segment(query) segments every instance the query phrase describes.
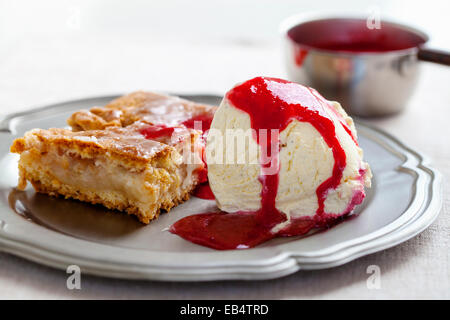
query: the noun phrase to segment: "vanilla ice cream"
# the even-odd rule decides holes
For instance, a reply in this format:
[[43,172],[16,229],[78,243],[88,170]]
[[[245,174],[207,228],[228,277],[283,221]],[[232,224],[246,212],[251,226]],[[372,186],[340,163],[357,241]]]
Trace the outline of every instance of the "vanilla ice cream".
[[286,227],[294,219],[305,217],[324,219],[347,214],[365,198],[364,187],[370,187],[371,175],[369,165],[363,161],[363,152],[357,143],[354,122],[345,112],[338,102],[328,102],[314,90],[294,83],[277,79],[259,77],[238,85],[227,93],[215,114],[207,140],[206,155],[209,182],[219,208],[227,212],[260,210],[263,205],[263,175],[262,155],[266,153],[261,142],[261,129],[278,129],[278,135],[273,134],[278,140],[277,148],[272,147],[272,154],[276,154],[276,169],[268,174],[277,176],[273,180],[274,187],[265,193],[275,195],[275,208],[286,216],[286,220],[276,225],[272,231],[277,231]]

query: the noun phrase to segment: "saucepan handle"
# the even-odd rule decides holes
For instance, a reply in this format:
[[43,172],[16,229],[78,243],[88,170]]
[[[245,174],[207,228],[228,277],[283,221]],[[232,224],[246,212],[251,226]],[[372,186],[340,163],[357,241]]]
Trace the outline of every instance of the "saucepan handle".
[[450,66],[450,52],[427,48],[419,48],[418,57],[419,60],[431,62],[440,64]]

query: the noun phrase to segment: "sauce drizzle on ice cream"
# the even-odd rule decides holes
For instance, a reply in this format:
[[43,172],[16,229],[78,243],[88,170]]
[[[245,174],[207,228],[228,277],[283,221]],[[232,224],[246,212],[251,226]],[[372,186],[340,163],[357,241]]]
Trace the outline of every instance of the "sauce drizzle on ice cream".
[[[334,224],[337,218],[324,212],[324,204],[328,191],[339,186],[346,164],[346,155],[336,135],[335,124],[330,116],[334,111],[327,101],[316,92],[304,86],[280,79],[258,77],[237,86],[227,93],[226,97],[234,107],[246,112],[250,116],[251,126],[256,132],[255,139],[269,159],[260,159],[261,165],[261,173],[259,180],[262,186],[261,197],[261,209],[253,212],[246,212],[242,211],[233,213],[212,212],[188,216],[178,221],[170,227],[170,231],[192,242],[217,249],[240,249],[253,247],[263,242],[278,236],[290,236],[307,234],[313,228],[326,227]],[[292,120],[310,123],[321,135],[325,142],[332,151],[334,159],[334,164],[331,176],[319,185],[316,191],[318,202],[318,208],[314,217],[308,217],[292,220],[282,229],[276,232],[272,231],[273,227],[287,220],[286,215],[278,210],[275,205],[279,181],[279,154],[280,150],[278,132],[283,131]],[[346,130],[356,143],[355,138],[345,122],[339,120]],[[267,132],[267,139],[263,138],[260,132]],[[274,172],[268,172],[274,165],[278,169]]]

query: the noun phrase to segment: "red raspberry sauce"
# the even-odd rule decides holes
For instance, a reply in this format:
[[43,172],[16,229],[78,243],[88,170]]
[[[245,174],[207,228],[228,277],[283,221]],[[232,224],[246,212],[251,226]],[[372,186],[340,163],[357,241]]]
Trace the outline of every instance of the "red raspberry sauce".
[[[208,183],[206,161],[203,160],[204,164],[204,168],[198,171],[197,173],[199,177],[199,184],[193,192],[193,195],[199,198],[210,200],[214,200],[215,198],[213,193]],[[139,132],[148,139],[156,139],[162,137],[170,137],[175,131],[175,127],[172,127],[161,124],[157,124],[153,125],[150,125]],[[196,122],[201,122],[201,129],[205,134],[209,130],[212,120],[212,116],[209,114],[203,114],[187,119],[179,124],[191,129],[194,129]],[[206,138],[202,136],[202,140]]]
[[[199,174],[199,179],[200,183],[193,192],[193,195],[199,198],[207,200],[214,200],[215,197],[210,187],[207,176],[207,168],[206,161],[207,160],[203,159],[204,164],[204,168]],[[204,133],[202,137],[206,143],[206,136],[207,132],[210,128],[213,117],[209,114],[200,114],[202,115],[195,116],[181,123],[190,129],[196,129],[195,123],[201,120],[201,129]]]
[[175,129],[174,127],[169,127],[165,125],[161,124],[157,124],[159,125],[153,125],[146,127],[139,132],[147,139],[155,139],[166,136],[169,137],[174,133]]

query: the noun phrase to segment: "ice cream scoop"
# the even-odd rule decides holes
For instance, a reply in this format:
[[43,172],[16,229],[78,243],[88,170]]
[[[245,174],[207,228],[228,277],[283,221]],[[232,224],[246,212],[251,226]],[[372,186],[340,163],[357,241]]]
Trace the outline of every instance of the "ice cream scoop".
[[179,221],[172,230],[189,240],[220,249],[247,248],[274,237],[303,234],[315,227],[327,226],[338,217],[349,214],[355,206],[363,201],[365,195],[364,186],[370,187],[371,172],[368,164],[363,161],[363,153],[357,142],[356,130],[352,120],[337,102],[328,102],[314,89],[281,79],[258,77],[237,85],[226,94],[212,121],[205,150],[210,185],[221,213],[211,213],[188,217]]
[[[289,224],[291,219],[319,216],[323,218],[330,216],[337,216],[349,213],[364,197],[364,186],[370,186],[371,173],[368,164],[363,161],[363,153],[356,140],[356,131],[352,120],[338,103],[327,101],[314,90],[297,84],[280,80],[259,77],[246,82],[232,89],[225,97],[215,114],[206,148],[209,181],[219,208],[227,212],[260,210],[262,205],[261,160],[263,144],[258,144],[257,139],[247,139],[249,130],[278,129],[279,148],[278,155],[278,186],[270,191],[276,193],[275,208],[287,216],[287,220],[276,228],[281,228]],[[230,154],[240,152],[237,147],[239,139],[247,146],[242,153],[230,158]],[[220,153],[224,155],[222,163],[218,163]],[[218,144],[218,136],[223,136],[223,142]],[[237,163],[239,157],[245,162]]]

